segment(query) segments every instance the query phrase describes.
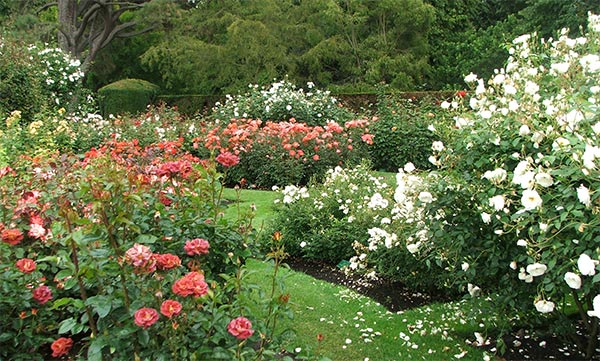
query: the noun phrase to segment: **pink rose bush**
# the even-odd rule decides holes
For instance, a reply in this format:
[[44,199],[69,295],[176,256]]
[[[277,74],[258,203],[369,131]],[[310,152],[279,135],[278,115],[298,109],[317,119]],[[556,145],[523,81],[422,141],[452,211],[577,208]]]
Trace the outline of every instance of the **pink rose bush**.
[[[215,160],[201,160],[185,151],[182,140],[167,140],[143,146],[138,141],[121,139],[116,135],[102,145],[80,156],[61,155],[25,156],[9,168],[0,168],[0,192],[3,196],[0,212],[0,257],[3,267],[0,280],[11,302],[0,304],[0,310],[8,315],[0,324],[3,337],[11,336],[15,341],[0,348],[0,358],[26,357],[43,358],[51,348],[54,357],[68,357],[75,348],[79,357],[92,359],[104,354],[114,358],[130,358],[136,351],[141,358],[187,359],[193,356],[199,359],[210,358],[215,346],[239,350],[235,337],[223,344],[214,333],[216,315],[223,331],[239,309],[228,305],[236,304],[238,295],[230,292],[222,275],[236,278],[242,263],[233,263],[230,259],[242,259],[249,254],[243,242],[253,241],[239,236],[237,228],[216,217],[222,211],[217,180],[221,175],[215,170]],[[236,156],[224,154],[220,159],[223,164],[235,168]],[[243,351],[259,355],[262,351],[246,345]]]

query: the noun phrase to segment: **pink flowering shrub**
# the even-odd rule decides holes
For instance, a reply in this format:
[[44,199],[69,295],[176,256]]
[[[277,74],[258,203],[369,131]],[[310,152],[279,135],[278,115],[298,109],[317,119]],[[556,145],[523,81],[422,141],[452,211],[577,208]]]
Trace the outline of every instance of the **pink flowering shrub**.
[[[271,346],[247,329],[243,330],[244,340],[228,332],[227,325],[243,312],[253,323],[254,329],[266,334],[266,322],[252,317],[240,300],[250,298],[240,294],[247,289],[241,278],[244,261],[250,254],[251,235],[240,231],[222,218],[219,198],[221,174],[216,172],[214,161],[203,161],[184,151],[181,139],[142,146],[139,142],[113,139],[81,156],[53,155],[42,157],[21,157],[19,162],[0,170],[0,194],[3,199],[0,209],[0,311],[6,315],[0,322],[0,359],[10,358],[46,359],[52,357],[84,358],[89,360],[138,358],[187,359],[208,359],[214,354],[253,355],[257,357]],[[224,162],[232,162],[235,157],[225,156]]]
[[[237,184],[243,179],[250,184],[262,188],[269,188],[274,185],[305,184],[313,177],[321,178],[329,168],[345,164],[356,164],[364,157],[368,155],[366,147],[374,142],[369,132],[370,121],[366,119],[354,120],[339,124],[333,121],[321,126],[310,126],[305,123],[299,123],[293,118],[288,121],[276,122],[253,119],[233,119],[224,125],[218,124],[206,128],[206,135],[195,139],[195,147],[203,147],[218,154],[217,160],[222,159],[228,161],[223,166],[228,167],[226,183]],[[230,159],[233,155],[239,157],[239,163]]]

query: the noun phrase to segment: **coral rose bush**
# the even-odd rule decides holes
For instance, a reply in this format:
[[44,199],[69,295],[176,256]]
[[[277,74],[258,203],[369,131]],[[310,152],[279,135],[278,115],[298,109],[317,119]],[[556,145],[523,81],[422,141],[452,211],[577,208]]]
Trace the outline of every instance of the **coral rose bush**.
[[[79,357],[91,360],[128,358],[203,359],[225,354],[234,358],[243,354],[257,357],[275,345],[270,342],[243,344],[227,331],[228,321],[246,310],[249,297],[241,294],[249,291],[241,269],[254,241],[249,232],[243,233],[223,219],[220,199],[222,175],[216,171],[214,160],[202,161],[186,152],[180,139],[141,146],[138,141],[119,140],[114,138],[80,156],[54,154],[33,157],[20,156],[18,162],[0,170],[0,190],[3,200],[0,210],[0,259],[2,291],[0,296],[0,310],[7,315],[0,323],[0,358],[18,358],[45,359],[50,345],[56,357]],[[266,332],[266,322],[256,319],[254,327]]]
[[[227,182],[235,184],[243,179],[249,183],[262,188],[269,188],[274,185],[307,184],[311,178],[323,176],[328,169],[345,164],[357,164],[366,153],[366,147],[373,142],[368,130],[371,121],[364,119],[348,121],[344,123],[328,122],[323,125],[312,126],[298,122],[293,118],[286,121],[276,122],[241,118],[231,120],[227,123],[207,127],[207,136],[195,139],[196,147],[202,145],[210,151],[220,153],[216,160],[223,159],[227,167],[234,166],[227,170]],[[234,156],[239,157],[239,164],[235,161],[230,159]]]

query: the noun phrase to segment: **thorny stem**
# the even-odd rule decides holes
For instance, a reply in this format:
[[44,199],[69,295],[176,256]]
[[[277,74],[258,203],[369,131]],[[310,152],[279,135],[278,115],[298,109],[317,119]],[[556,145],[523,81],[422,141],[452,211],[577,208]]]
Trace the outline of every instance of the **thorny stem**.
[[[115,255],[119,255],[118,245],[112,231],[112,227],[108,219],[104,206],[102,206],[101,211],[101,215],[103,223],[107,229],[108,236],[109,242],[115,253]],[[126,284],[126,276],[123,264],[117,261],[120,271],[120,280],[122,289],[124,296],[124,301],[128,313],[130,310],[130,300]]]
[[[79,291],[83,302],[86,304],[85,309],[88,319],[89,324],[92,331],[92,337],[98,335],[98,331],[96,323],[89,305],[87,305],[87,293],[80,272],[78,257],[77,252],[77,247],[75,241],[71,238],[70,242],[72,253],[72,260],[74,265],[77,282],[79,287]],[[65,217],[67,229],[70,235],[72,232],[72,227],[70,219],[67,211],[65,211]]]
[[[598,340],[599,326],[597,317],[590,317],[586,323],[585,321],[588,331],[588,341],[586,351],[586,356],[585,354],[586,359],[591,359],[595,352],[596,347]],[[587,301],[588,309],[593,309],[592,300],[591,302],[591,297],[587,296]]]

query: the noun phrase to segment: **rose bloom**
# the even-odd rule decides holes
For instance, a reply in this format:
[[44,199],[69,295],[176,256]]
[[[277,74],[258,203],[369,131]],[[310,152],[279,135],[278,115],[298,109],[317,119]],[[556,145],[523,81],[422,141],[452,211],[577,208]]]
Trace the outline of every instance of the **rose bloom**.
[[188,255],[192,256],[195,255],[208,254],[209,252],[210,245],[208,241],[200,238],[196,238],[186,242],[184,249]]
[[205,282],[203,274],[194,271],[187,274],[175,282],[172,287],[172,291],[176,294],[182,296],[188,296],[192,295],[196,297],[202,296],[208,292],[208,284]]
[[46,229],[40,224],[36,223],[32,223],[28,232],[28,235],[33,238],[39,239],[43,237],[46,233]]
[[52,293],[50,289],[50,288],[45,285],[42,285],[32,290],[32,295],[35,300],[40,304],[44,304],[49,301],[52,297]]
[[252,324],[247,318],[243,317],[239,317],[234,319],[229,323],[227,328],[229,333],[234,336],[238,339],[243,340],[249,338],[255,332],[252,329]]
[[175,268],[181,265],[181,260],[178,256],[171,254],[157,254],[156,257],[157,267],[162,270],[166,270],[170,269]]
[[172,291],[176,294],[183,296],[188,296],[193,295],[197,297],[201,296],[207,293],[208,285],[205,280],[203,274],[195,271],[192,271],[181,278],[174,283],[172,287]]
[[564,274],[564,279],[570,288],[575,289],[580,289],[582,282],[580,276],[572,272],[568,272]]
[[158,312],[152,308],[143,307],[136,311],[134,315],[134,320],[135,324],[146,329],[152,325],[158,320],[159,316]]
[[24,259],[19,259],[16,263],[16,267],[21,271],[24,273],[29,273],[33,272],[36,268],[36,264],[34,260],[27,258],[22,258]]
[[125,254],[125,257],[128,262],[132,264],[136,267],[142,267],[152,258],[153,254],[150,248],[146,246],[135,243],[134,246],[127,250]]
[[214,159],[224,167],[230,167],[234,166],[238,164],[240,160],[238,156],[233,154],[230,152],[225,152],[220,154]]
[[5,229],[1,232],[0,236],[3,242],[7,243],[10,245],[16,245],[20,243],[23,239],[24,237],[22,233],[19,229]]
[[53,352],[51,357],[59,357],[67,354],[73,345],[73,342],[71,338],[60,337],[51,344],[51,348]]
[[181,312],[182,308],[182,306],[178,301],[172,300],[165,300],[161,305],[160,310],[161,314],[162,314],[167,317],[170,318],[177,315]]

